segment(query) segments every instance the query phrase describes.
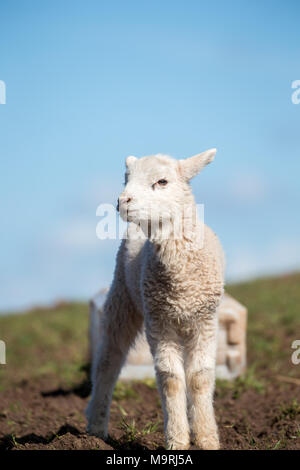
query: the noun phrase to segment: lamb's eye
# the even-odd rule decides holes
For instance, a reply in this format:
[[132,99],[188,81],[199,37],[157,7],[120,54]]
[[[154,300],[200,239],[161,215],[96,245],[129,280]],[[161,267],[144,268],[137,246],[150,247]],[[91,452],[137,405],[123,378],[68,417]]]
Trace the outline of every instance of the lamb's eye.
[[163,186],[167,185],[168,181],[164,179],[160,179],[158,182],[159,185]]

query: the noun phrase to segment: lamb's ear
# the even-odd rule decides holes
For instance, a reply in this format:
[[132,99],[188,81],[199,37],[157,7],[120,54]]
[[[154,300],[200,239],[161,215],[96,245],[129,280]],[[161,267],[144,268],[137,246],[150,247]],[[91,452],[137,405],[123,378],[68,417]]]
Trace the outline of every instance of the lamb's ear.
[[180,170],[183,176],[188,180],[192,178],[198,174],[202,169],[205,166],[209,163],[212,162],[216,153],[217,149],[213,148],[202,153],[186,159],[179,160],[179,164]]
[[134,156],[128,156],[126,159],[126,167],[128,168],[138,159]]

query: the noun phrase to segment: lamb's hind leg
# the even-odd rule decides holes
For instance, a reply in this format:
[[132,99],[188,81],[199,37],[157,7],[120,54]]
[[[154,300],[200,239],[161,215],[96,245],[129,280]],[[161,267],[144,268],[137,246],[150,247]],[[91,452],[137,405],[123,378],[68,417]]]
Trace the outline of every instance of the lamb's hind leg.
[[151,350],[154,359],[158,388],[160,393],[164,415],[164,426],[167,449],[177,450],[188,449],[190,445],[189,426],[187,415],[186,390],[184,369],[183,365],[182,348],[170,332],[166,333],[161,333],[161,339],[157,340],[150,334],[147,335]]
[[186,377],[189,406],[189,413],[192,435],[193,440],[198,447],[208,450],[215,450],[219,449],[219,441],[213,406],[213,397],[215,381],[215,371],[217,332],[216,320],[214,319],[202,325],[200,335],[189,343],[186,348]]
[[107,438],[108,431],[109,411],[114,387],[120,372],[121,368],[125,361],[128,351],[143,323],[143,319],[135,310],[124,285],[119,284],[116,291],[112,287],[105,304],[101,327],[101,336],[95,359],[93,360],[92,371],[92,395],[86,413],[88,421],[87,432],[102,438]]

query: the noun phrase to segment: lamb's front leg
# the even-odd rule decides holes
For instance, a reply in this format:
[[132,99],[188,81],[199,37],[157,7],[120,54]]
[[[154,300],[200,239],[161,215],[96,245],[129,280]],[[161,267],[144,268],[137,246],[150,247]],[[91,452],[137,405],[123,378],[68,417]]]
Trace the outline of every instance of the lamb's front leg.
[[212,319],[201,326],[200,334],[188,343],[186,350],[186,376],[189,405],[189,415],[193,440],[197,446],[205,450],[215,450],[220,449],[217,425],[215,419],[213,404],[213,398],[215,382],[215,370],[217,337],[217,328],[216,319]]
[[147,336],[154,359],[158,387],[161,398],[164,415],[164,425],[166,444],[167,449],[177,450],[188,449],[190,445],[189,425],[187,415],[186,389],[182,353],[182,349],[178,343],[173,339],[162,333],[163,339],[159,339]]

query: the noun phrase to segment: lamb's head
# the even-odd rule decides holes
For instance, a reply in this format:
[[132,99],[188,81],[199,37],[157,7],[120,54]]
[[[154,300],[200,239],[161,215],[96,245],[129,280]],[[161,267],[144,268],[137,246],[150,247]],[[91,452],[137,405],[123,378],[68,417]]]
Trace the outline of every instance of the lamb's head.
[[173,221],[182,211],[184,206],[194,203],[189,182],[204,166],[212,161],[216,153],[216,149],[212,149],[189,158],[181,160],[177,160],[165,155],[160,154],[156,155],[143,157],[139,159],[132,156],[127,157],[126,161],[125,188],[119,198],[118,205],[121,217],[125,220],[139,224],[143,223],[156,222],[166,219]]

